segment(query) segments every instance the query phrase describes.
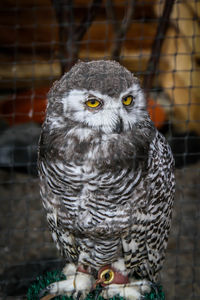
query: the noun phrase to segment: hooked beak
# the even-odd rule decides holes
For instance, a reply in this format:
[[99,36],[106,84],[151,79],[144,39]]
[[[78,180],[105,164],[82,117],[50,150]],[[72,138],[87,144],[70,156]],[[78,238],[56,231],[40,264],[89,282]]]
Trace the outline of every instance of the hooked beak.
[[123,130],[123,122],[121,118],[119,117],[118,121],[114,130],[114,133],[116,133],[120,134]]

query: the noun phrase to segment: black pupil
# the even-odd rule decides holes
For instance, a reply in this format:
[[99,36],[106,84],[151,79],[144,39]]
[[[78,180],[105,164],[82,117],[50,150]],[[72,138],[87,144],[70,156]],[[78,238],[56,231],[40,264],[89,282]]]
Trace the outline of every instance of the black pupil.
[[104,276],[104,277],[106,281],[110,280],[110,276],[111,278],[110,273],[111,272],[107,272]]
[[96,102],[96,101],[97,100],[93,99],[89,101],[92,103],[90,104],[94,105]]

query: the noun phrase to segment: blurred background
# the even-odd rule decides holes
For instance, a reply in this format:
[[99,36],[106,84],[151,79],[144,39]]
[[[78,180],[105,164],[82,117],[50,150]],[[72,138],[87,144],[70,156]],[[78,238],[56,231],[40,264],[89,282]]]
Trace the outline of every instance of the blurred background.
[[160,278],[168,300],[200,300],[200,158],[200,0],[194,0],[73,0],[1,0],[0,5],[0,299],[26,299],[27,289],[37,276],[49,270],[61,269],[63,262],[50,237],[40,199],[36,165],[38,140],[46,106],[46,94],[53,83],[79,59],[86,61],[96,59],[114,59],[118,61],[139,77],[147,96],[149,114],[156,126],[167,138],[172,148],[176,163],[176,193],[172,227],[165,264]]

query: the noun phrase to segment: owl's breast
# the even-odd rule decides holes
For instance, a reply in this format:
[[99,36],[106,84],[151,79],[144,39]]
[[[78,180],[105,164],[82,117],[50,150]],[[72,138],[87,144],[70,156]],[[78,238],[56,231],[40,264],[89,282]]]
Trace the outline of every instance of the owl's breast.
[[[61,214],[58,209],[58,215],[63,226],[71,231],[76,232],[76,234],[87,235],[100,236],[104,235],[109,236],[113,234],[118,234],[128,229],[130,225],[130,219],[133,214],[133,200],[135,203],[135,207],[137,207],[139,199],[144,190],[141,185],[141,171],[135,172],[130,169],[123,169],[119,168],[114,172],[111,170],[104,171],[92,168],[88,165],[77,166],[72,163],[65,167],[61,177],[61,173],[60,167],[54,165],[54,171],[59,167],[59,174],[56,170],[57,187],[56,192],[60,193],[59,198],[61,209]],[[58,189],[58,182],[60,186]],[[137,194],[137,197],[133,196]]]

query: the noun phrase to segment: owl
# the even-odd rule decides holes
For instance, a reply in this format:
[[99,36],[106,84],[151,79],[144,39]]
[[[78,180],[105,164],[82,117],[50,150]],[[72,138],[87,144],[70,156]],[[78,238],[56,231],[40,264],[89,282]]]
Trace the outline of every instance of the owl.
[[43,124],[39,145],[38,165],[42,200],[53,239],[66,260],[66,265],[63,270],[66,280],[49,285],[46,290],[51,295],[74,295],[82,299],[99,284],[102,288],[102,296],[106,299],[118,294],[128,299],[141,299],[142,295],[150,290],[152,282],[156,282],[164,259],[170,227],[175,186],[174,171],[174,160],[169,146],[165,139],[154,126],[146,109],[146,99],[138,80],[132,73],[115,61],[103,60],[85,62],[78,62],[60,80],[55,82],[48,95],[48,102],[45,120]]

